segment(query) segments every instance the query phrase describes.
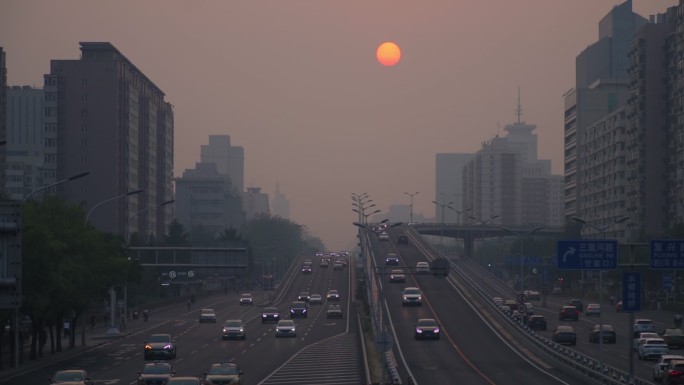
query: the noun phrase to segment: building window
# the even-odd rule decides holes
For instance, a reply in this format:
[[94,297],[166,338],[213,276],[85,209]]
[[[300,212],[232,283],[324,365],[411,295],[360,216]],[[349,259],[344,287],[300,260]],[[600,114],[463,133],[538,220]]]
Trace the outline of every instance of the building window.
[[83,86],[87,86],[88,84],[88,79],[84,79],[86,78],[82,79],[81,84]]
[[83,102],[87,102],[88,98],[87,99],[87,94],[82,94],[81,97],[81,101]]
[[44,141],[44,146],[49,148],[53,148],[56,147],[56,139],[54,138],[46,138]]
[[87,109],[82,109],[81,112],[81,117],[86,117],[88,116],[88,112]]

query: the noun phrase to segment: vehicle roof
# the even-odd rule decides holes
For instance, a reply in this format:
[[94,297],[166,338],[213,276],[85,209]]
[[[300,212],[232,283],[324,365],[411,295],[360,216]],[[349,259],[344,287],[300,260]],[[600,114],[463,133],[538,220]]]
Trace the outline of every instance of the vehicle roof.
[[650,319],[642,318],[638,319],[635,319],[635,323],[652,323],[654,322]]
[[214,312],[214,309],[210,308],[202,308],[201,311],[204,312]]
[[429,265],[428,262],[422,261],[419,262],[418,261],[416,265]]
[[286,319],[282,319],[278,321],[278,324],[294,324],[294,321],[292,320]]
[[557,325],[556,330],[559,331],[570,331],[574,332],[574,327],[569,325]]

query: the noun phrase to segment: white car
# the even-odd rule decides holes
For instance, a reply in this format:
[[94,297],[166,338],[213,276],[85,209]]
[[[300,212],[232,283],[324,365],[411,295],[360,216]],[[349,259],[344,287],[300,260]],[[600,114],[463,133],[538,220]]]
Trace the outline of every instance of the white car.
[[636,353],[639,345],[643,339],[650,338],[661,338],[661,336],[654,332],[635,332],[634,334],[633,345],[633,349]]
[[311,294],[310,298],[309,299],[309,304],[322,304],[323,300],[322,301],[322,296],[319,294]]
[[660,357],[652,369],[652,374],[653,380],[657,382],[657,383],[661,383],[663,373],[665,372],[670,361],[675,360],[684,360],[684,356],[678,355],[665,354]]
[[245,339],[246,337],[244,322],[240,319],[234,319],[232,320],[226,320],[223,327],[222,332],[222,339]]
[[402,292],[402,305],[405,306],[415,305],[418,306],[422,306],[422,295],[420,289],[416,287],[405,287]]
[[651,319],[636,319],[634,324],[633,327],[634,332],[654,332],[656,331],[655,324]]
[[296,331],[295,324],[293,320],[280,320],[277,324],[275,330],[275,337],[296,337]]
[[590,316],[594,315],[596,316],[600,316],[601,309],[600,304],[591,303],[590,302],[585,309],[585,314],[586,316]]
[[661,338],[646,338],[641,340],[638,346],[637,352],[638,358],[644,360],[648,359],[657,358],[665,354],[669,354],[669,349],[667,343]]
[[430,273],[430,268],[428,262],[417,262],[416,267],[416,273]]
[[239,305],[253,305],[253,298],[251,294],[249,293],[245,293],[241,295],[239,303],[241,304]]
[[207,308],[203,308],[200,313],[199,319],[199,323],[208,322],[216,323],[216,315],[213,309]]

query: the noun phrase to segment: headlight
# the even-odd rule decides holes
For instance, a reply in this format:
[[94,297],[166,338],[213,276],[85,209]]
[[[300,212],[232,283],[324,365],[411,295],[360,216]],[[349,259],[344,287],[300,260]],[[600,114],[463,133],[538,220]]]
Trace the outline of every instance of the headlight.
[[150,350],[153,348],[149,345],[145,345],[145,350]]
[[268,316],[266,314],[262,314],[262,317],[266,318]]
[[164,349],[168,349],[167,350],[172,348],[172,345],[170,344],[168,344],[164,346]]
[[434,333],[439,333],[440,332],[439,328],[436,328],[434,331]]
[[225,328],[223,328],[223,333],[226,333],[228,330]]
[[245,332],[244,331],[243,327],[242,329],[241,327],[239,331],[241,332],[239,333],[241,333]]
[[416,329],[416,333],[422,333],[423,332],[422,329]]

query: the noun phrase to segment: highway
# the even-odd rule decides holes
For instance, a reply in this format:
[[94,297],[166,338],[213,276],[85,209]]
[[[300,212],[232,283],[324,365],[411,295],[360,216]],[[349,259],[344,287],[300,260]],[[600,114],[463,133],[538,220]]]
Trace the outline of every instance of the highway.
[[[79,356],[60,362],[48,362],[44,367],[16,377],[0,379],[0,384],[44,384],[58,369],[81,368],[87,370],[96,384],[136,384],[138,372],[144,366],[143,351],[144,342],[149,335],[156,333],[170,333],[178,345],[177,359],[170,360],[177,375],[202,376],[211,363],[225,361],[236,362],[243,372],[247,384],[363,384],[365,377],[355,313],[350,305],[350,267],[339,270],[320,268],[315,264],[312,274],[301,274],[297,265],[292,270],[289,281],[283,283],[270,301],[268,292],[254,291],[255,304],[251,306],[240,306],[238,293],[200,298],[189,312],[185,305],[152,313],[148,323],[138,320],[129,322],[129,330],[134,332],[122,339],[111,340]],[[289,306],[301,290],[324,295],[328,289],[338,289],[341,294],[340,303],[345,313],[343,320],[330,320],[326,318],[326,305],[310,305],[308,318],[296,319],[297,338],[275,338],[273,324],[262,324],[260,310],[266,305],[274,304],[286,316],[289,312]],[[246,322],[246,340],[221,340],[222,320],[237,318]],[[214,308],[218,323],[198,323],[199,312],[202,307]]]

